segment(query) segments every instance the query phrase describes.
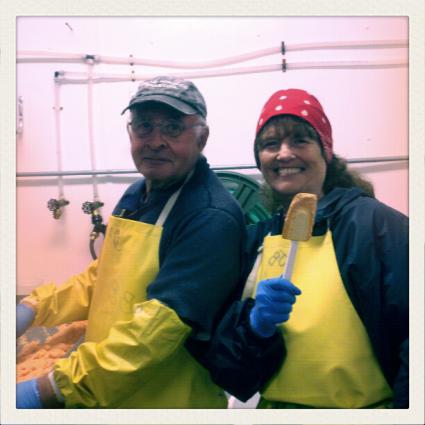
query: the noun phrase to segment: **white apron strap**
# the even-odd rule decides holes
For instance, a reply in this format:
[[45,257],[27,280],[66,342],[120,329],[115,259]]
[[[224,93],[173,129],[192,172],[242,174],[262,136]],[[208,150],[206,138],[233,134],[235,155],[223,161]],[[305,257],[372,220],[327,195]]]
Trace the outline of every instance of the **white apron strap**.
[[257,252],[257,256],[254,264],[246,281],[245,285],[241,299],[244,300],[250,297],[254,298],[252,292],[254,288],[258,269],[261,263],[262,257],[262,250],[263,246],[260,246]]
[[194,172],[194,170],[192,170],[187,176],[184,181],[180,188],[173,193],[170,197],[166,203],[159,216],[155,224],[155,225],[162,226],[165,222],[168,217],[168,216],[175,204],[181,192],[181,191],[185,185],[192,176]]
[[[249,297],[254,298],[256,297],[253,294],[253,290],[255,286],[256,279],[259,266],[260,266],[263,254],[263,244],[258,248],[257,252],[257,256],[253,266],[247,279],[245,285],[242,296],[241,295],[241,300],[244,300]],[[270,231],[266,236],[266,237],[270,235]]]

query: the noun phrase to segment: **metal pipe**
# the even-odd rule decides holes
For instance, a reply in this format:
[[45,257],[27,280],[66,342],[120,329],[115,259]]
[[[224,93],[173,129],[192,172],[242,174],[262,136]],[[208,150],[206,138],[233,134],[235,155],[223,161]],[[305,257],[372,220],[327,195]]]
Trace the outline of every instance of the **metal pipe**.
[[[87,62],[88,68],[88,77],[87,96],[88,118],[88,134],[90,154],[90,161],[92,170],[96,170],[96,156],[94,138],[93,112],[93,79],[92,81],[94,61],[91,60]],[[99,201],[99,197],[97,179],[97,174],[93,174],[93,198],[94,202]]]
[[[179,72],[168,74],[175,77],[187,79],[208,78],[271,72],[283,72],[291,70],[313,69],[379,69],[404,68],[408,67],[408,62],[401,60],[381,60],[379,61],[345,61],[311,62],[296,62],[294,63],[286,61],[282,63],[250,67],[246,67],[222,69],[215,69],[204,71],[196,71]],[[153,78],[158,74],[106,74],[98,73],[92,75],[91,83],[110,83],[142,81]],[[61,71],[60,84],[86,84],[90,80],[86,72]]]
[[383,157],[367,158],[349,159],[345,161],[350,164],[357,163],[366,163],[387,162],[406,161],[410,161],[408,156],[397,156],[393,157]]
[[[62,172],[62,155],[61,128],[61,115],[62,111],[60,94],[61,88],[57,81],[55,79],[54,84],[54,103],[55,127],[55,132],[56,154],[58,174]],[[58,181],[58,196],[59,200],[65,199],[64,194],[63,181],[61,176]]]
[[[56,171],[34,172],[20,172],[16,173],[16,177],[20,178],[33,177],[45,177],[68,176],[78,176],[101,175],[109,175],[132,174],[139,174],[139,171],[135,170],[127,170],[112,169],[108,170],[92,170],[70,171],[64,171],[60,172]],[[385,157],[367,158],[349,159],[345,161],[350,164],[361,163],[377,163],[386,162],[407,161],[409,160],[408,156],[397,156],[393,157]],[[256,165],[238,165],[234,166],[212,166],[212,170],[232,170],[257,169]]]
[[81,63],[86,62],[88,57],[92,58],[97,64],[135,65],[190,69],[209,68],[224,66],[247,61],[274,54],[284,54],[289,51],[343,49],[368,49],[401,48],[408,47],[408,40],[367,40],[365,41],[324,42],[316,43],[293,44],[282,42],[282,45],[277,46],[234,56],[201,62],[188,62],[166,61],[141,58],[136,58],[132,55],[125,57],[110,57],[98,55],[88,55],[81,53],[71,53],[40,51],[18,51],[17,60],[18,63],[68,62]]

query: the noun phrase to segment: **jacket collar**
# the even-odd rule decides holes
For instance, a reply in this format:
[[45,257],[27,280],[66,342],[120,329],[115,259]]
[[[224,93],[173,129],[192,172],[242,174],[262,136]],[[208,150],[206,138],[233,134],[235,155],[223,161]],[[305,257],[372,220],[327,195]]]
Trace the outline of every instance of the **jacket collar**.
[[322,198],[319,200],[317,209],[316,218],[315,222],[318,223],[324,220],[328,220],[334,216],[340,213],[341,209],[356,199],[365,196],[369,196],[359,188],[355,187],[351,188],[344,188],[338,187],[333,189]]
[[[136,211],[140,206],[141,199],[146,190],[146,185],[145,178],[141,178],[128,188],[126,192],[122,198],[120,202],[120,208],[129,211]],[[184,178],[182,181],[178,182],[167,188],[162,190],[154,191],[152,193],[154,197],[167,197],[176,191],[184,181]],[[197,179],[200,173],[203,173],[208,167],[207,160],[202,154],[195,165],[195,169],[194,176],[192,176],[192,179]]]

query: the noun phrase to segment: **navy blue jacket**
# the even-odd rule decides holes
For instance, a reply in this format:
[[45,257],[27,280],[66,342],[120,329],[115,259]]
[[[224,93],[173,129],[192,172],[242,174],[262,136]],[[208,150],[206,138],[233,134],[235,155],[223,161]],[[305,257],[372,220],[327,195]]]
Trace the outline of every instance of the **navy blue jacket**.
[[[216,319],[221,315],[225,304],[233,298],[241,275],[242,253],[245,241],[245,228],[243,216],[240,206],[218,179],[202,156],[197,163],[193,175],[183,188],[175,205],[164,224],[159,249],[159,272],[155,280],[149,284],[147,291],[147,299],[157,299],[174,310],[183,321],[192,327],[192,339],[209,340]],[[113,215],[154,224],[169,197],[183,182],[178,183],[164,190],[150,192],[146,201],[145,180],[142,178],[131,185],[126,191],[113,211]]]
[[[347,292],[366,329],[374,351],[384,375],[394,392],[394,408],[407,408],[409,399],[408,348],[408,220],[405,215],[368,196],[358,188],[336,188],[319,200],[313,235],[323,235],[329,227],[332,232],[333,242],[340,273]],[[234,302],[218,326],[215,337],[206,351],[196,353],[200,362],[209,369],[214,380],[226,390],[244,402],[261,389],[279,368],[285,356],[285,344],[279,332],[267,340],[256,338],[250,330],[248,319],[254,300]],[[284,218],[281,212],[266,220],[248,228],[248,240],[245,255],[245,271],[242,275],[247,276],[254,263],[258,248],[267,234],[280,235]],[[241,284],[240,293],[244,290]]]

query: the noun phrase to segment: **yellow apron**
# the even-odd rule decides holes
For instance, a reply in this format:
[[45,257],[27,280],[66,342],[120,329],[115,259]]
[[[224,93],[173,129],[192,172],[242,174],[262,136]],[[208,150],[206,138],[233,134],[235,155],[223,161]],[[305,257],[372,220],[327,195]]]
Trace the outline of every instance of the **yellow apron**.
[[[366,331],[345,290],[340,274],[334,251],[331,234],[328,230],[326,235],[313,237],[307,242],[299,242],[298,250],[291,281],[302,290],[302,294],[298,296],[289,320],[281,326],[288,354],[280,370],[268,384],[262,393],[263,399],[324,408],[358,408],[370,406],[392,397],[392,392],[382,373],[371,347]],[[244,292],[244,296],[255,294],[256,286],[260,280],[276,277],[282,274],[291,242],[278,235],[265,237],[261,260],[257,262],[258,272],[252,271],[250,278],[256,273],[255,284]]]
[[157,300],[146,301],[146,289],[155,278],[159,270],[159,247],[162,231],[162,225],[179,195],[179,191],[172,195],[155,225],[114,217],[110,218],[104,243],[99,259],[97,282],[94,290],[89,314],[86,341],[68,358],[55,363],[54,377],[66,402],[66,407],[147,408],[225,408],[227,403],[224,392],[211,381],[208,371],[195,361],[184,347],[184,342],[192,329],[183,323],[174,311]]

